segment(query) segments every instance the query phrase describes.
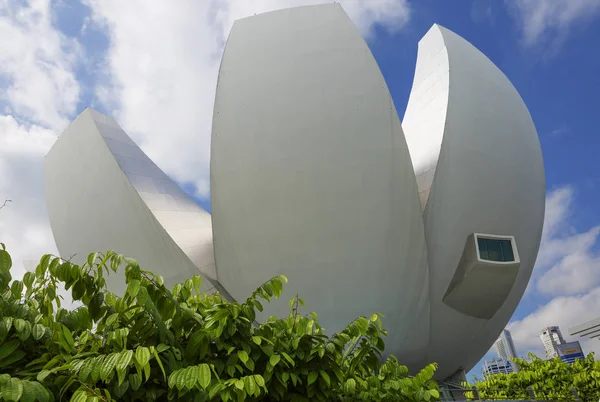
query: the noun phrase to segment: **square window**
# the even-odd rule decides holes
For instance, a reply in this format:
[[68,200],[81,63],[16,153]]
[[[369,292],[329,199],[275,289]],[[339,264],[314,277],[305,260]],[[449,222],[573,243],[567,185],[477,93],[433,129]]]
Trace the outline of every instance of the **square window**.
[[493,239],[477,237],[477,245],[479,250],[480,258],[484,260],[502,262],[511,262],[515,261],[511,240],[507,239]]

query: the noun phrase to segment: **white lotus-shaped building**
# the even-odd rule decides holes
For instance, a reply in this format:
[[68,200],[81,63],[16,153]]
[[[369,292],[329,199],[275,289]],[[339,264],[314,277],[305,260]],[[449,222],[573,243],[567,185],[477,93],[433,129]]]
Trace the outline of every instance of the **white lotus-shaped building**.
[[[214,109],[211,158],[211,217],[183,192],[133,142],[113,119],[87,109],[68,127],[47,156],[45,170],[47,202],[53,230],[61,256],[83,259],[88,252],[113,249],[138,259],[144,268],[160,273],[170,285],[200,271],[205,278],[205,290],[217,289],[238,300],[245,299],[255,288],[276,274],[285,274],[290,280],[283,293],[286,300],[299,293],[329,332],[338,331],[357,316],[381,312],[389,333],[386,350],[414,370],[432,361],[440,363],[437,378],[444,379],[469,369],[484,355],[511,317],[528,283],[540,243],[544,212],[545,182],[542,155],[535,127],[522,99],[503,73],[485,56],[461,37],[435,24],[420,42],[413,87],[402,125],[384,79],[366,43],[339,4],[330,4],[281,10],[238,20],[232,28],[221,63]],[[288,305],[284,300],[267,305],[263,315],[287,315]],[[108,284],[118,293],[120,279]]]

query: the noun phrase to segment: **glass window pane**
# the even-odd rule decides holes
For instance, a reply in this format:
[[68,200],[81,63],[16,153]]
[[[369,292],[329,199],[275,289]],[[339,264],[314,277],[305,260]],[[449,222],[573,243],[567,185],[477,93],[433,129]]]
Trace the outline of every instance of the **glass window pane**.
[[487,249],[486,240],[481,238],[478,238],[477,241],[481,260],[482,259],[488,260],[488,254]]
[[503,255],[503,261],[510,262],[515,261],[514,256],[512,248],[511,241],[509,240],[501,240],[501,244]]
[[488,259],[491,261],[503,261],[502,254],[502,250],[500,240],[490,239],[486,239],[487,246],[488,252]]

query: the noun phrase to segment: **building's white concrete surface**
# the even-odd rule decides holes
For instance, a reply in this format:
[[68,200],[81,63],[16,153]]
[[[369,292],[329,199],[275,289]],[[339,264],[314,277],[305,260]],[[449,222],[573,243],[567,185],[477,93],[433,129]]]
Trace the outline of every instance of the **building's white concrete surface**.
[[[143,267],[161,274],[170,282],[185,280],[200,268],[222,290],[216,279],[236,300],[244,300],[256,287],[279,273],[289,277],[282,300],[266,306],[264,315],[287,315],[287,301],[297,294],[308,302],[305,312],[316,311],[329,333],[340,330],[356,316],[382,312],[389,335],[386,349],[415,371],[431,361],[439,362],[438,380],[471,368],[493,344],[514,311],[527,285],[538,252],[544,213],[545,181],[541,151],[534,125],[522,99],[503,73],[477,49],[451,31],[435,25],[420,42],[414,83],[404,121],[404,135],[388,88],[368,46],[337,3],[284,10],[239,20],[233,26],[221,64],[214,111],[211,162],[211,197],[213,214],[214,260],[209,216],[161,172],[111,119],[87,109],[72,123],[47,156],[45,177],[49,214],[58,247],[63,258],[77,252],[80,262],[88,252],[113,249],[139,259]],[[491,262],[485,271],[498,276],[509,296],[484,312],[488,320],[462,313],[442,301],[457,270],[468,237],[476,233],[514,237],[519,265],[507,276]],[[487,302],[467,275],[454,281],[461,284],[460,303],[476,295],[478,304]]]
[[236,298],[244,298],[260,284],[277,274],[285,274],[290,279],[281,301],[266,306],[265,314],[288,315],[288,301],[297,293],[307,302],[305,312],[316,311],[329,333],[340,330],[358,316],[381,312],[390,335],[386,342],[388,352],[402,354],[406,361],[419,358],[428,342],[428,278],[422,220],[413,169],[396,110],[383,77],[368,47],[338,3],[277,11],[237,21],[231,31],[221,65],[214,114],[211,161],[211,196],[216,264],[220,283]]
[[[145,155],[112,118],[100,114],[88,108],[77,117],[55,143],[45,160],[45,186],[48,211],[57,247],[63,259],[76,254],[74,261],[83,263],[88,253],[112,250],[137,259],[143,268],[162,275],[168,285],[183,281],[202,270],[210,279],[215,277],[210,215],[201,208],[174,183]],[[112,274],[107,281],[108,286],[117,293],[124,291],[124,276]],[[202,286],[208,290],[214,286],[207,278]]]
[[[487,57],[465,40],[445,28],[434,25],[419,43],[417,71],[403,126],[417,175],[425,162],[434,172],[429,189],[426,181],[419,191],[431,191],[425,200],[423,217],[425,228],[430,273],[431,333],[427,358],[440,364],[440,376],[450,375],[453,367],[468,370],[484,355],[506,325],[522,296],[531,274],[540,243],[545,205],[545,179],[541,150],[536,130],[524,102],[508,79]],[[462,314],[441,301],[454,274],[468,236],[478,232],[506,236],[514,236],[520,259],[520,267],[511,291],[503,305],[490,320],[484,320]],[[437,104],[443,104],[442,96],[447,96],[445,111],[439,111]],[[430,57],[433,53],[446,56]],[[422,109],[414,105],[426,105]]]
[[443,138],[448,106],[449,74],[448,53],[442,36],[442,32],[438,29],[432,29],[420,40],[413,84],[402,125],[405,134],[417,180],[420,201],[424,210],[431,189]]

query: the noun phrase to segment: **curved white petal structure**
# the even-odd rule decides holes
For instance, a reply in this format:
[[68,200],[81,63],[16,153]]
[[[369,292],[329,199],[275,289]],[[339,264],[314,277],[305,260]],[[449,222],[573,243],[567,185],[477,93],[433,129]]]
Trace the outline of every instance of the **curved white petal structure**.
[[[386,83],[366,43],[338,3],[282,10],[239,20],[233,26],[221,64],[214,109],[211,162],[212,218],[150,161],[112,119],[87,109],[72,123],[48,154],[45,167],[46,196],[52,226],[60,254],[66,258],[75,253],[79,262],[90,252],[113,249],[138,259],[143,267],[163,275],[168,283],[182,281],[200,270],[207,279],[205,287],[218,286],[239,301],[277,273],[290,278],[280,301],[266,305],[264,315],[286,316],[289,310],[286,302],[297,294],[307,302],[307,311],[317,311],[328,332],[338,331],[358,316],[382,312],[389,335],[386,349],[415,372],[431,361],[440,363],[435,378],[444,379],[471,368],[484,355],[509,320],[526,288],[538,252],[544,215],[545,183],[542,155],[534,124],[522,99],[503,73],[476,48],[450,31],[435,24],[420,42],[413,86],[402,128]],[[112,290],[122,292],[113,281]]]
[[[533,269],[541,238],[545,201],[545,179],[541,149],[534,124],[524,103],[516,90],[502,72],[484,55],[469,43],[454,33],[435,24],[419,43],[417,65],[414,82],[403,123],[403,127],[411,154],[421,197],[430,271],[431,343],[428,349],[428,359],[440,363],[440,377],[452,374],[451,370],[461,368],[469,370],[485,353],[509,320],[523,294]],[[508,263],[495,263],[477,258],[474,236],[511,239],[514,249],[514,260]]]
[[[188,196],[153,163],[126,134],[113,119],[88,108],[77,117],[55,143],[45,159],[45,183],[47,207],[57,247],[62,257],[67,258],[75,254],[74,261],[82,263],[90,252],[112,250],[137,259],[143,268],[162,275],[168,285],[184,281],[201,270],[206,279],[202,287],[207,290],[214,287],[216,279],[212,246],[211,217]],[[124,281],[122,276],[112,275],[107,279],[108,286],[118,294],[124,290]]]
[[216,264],[220,283],[237,299],[244,298],[258,286],[276,274],[285,274],[289,279],[282,300],[265,306],[265,314],[288,315],[287,301],[297,294],[307,302],[306,312],[317,311],[323,324],[330,332],[340,330],[358,316],[381,312],[390,335],[386,342],[388,352],[419,355],[428,342],[428,276],[423,229],[415,177],[397,113],[383,77],[368,47],[338,3],[282,10],[239,20],[233,26],[221,64],[214,112],[211,161],[211,196]]

